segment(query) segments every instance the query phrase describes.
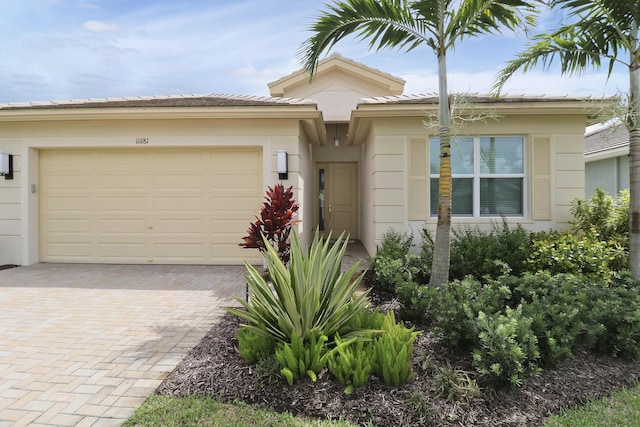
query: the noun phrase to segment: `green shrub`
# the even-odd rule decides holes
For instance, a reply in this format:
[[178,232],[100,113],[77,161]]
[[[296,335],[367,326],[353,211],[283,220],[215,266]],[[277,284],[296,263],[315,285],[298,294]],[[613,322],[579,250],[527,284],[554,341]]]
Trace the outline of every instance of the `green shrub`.
[[493,222],[491,231],[487,232],[468,226],[453,230],[452,235],[451,247],[450,278],[460,280],[469,274],[479,279],[486,277],[496,278],[504,274],[504,265],[508,266],[512,274],[519,276],[527,270],[526,262],[530,252],[530,242],[529,233],[519,224],[514,228],[510,228],[507,221],[503,218],[502,225]]
[[275,340],[271,335],[264,333],[257,334],[254,330],[242,327],[237,330],[238,348],[243,358],[252,364],[256,363],[260,360],[273,356],[275,349]]
[[439,288],[434,303],[439,309],[435,315],[436,323],[436,331],[442,334],[445,340],[451,347],[463,350],[473,348],[477,345],[479,332],[477,319],[480,312],[490,314],[503,312],[511,298],[511,289],[495,281],[484,284],[470,276],[463,280],[450,282]]
[[640,282],[634,281],[629,272],[612,273],[609,281],[597,280],[584,275],[564,274],[553,275],[545,270],[534,274],[526,273],[521,277],[507,275],[481,282],[471,277],[448,283],[436,289],[409,283],[399,287],[399,296],[403,304],[402,312],[417,316],[424,312],[424,319],[432,319],[434,329],[448,345],[456,349],[472,352],[476,369],[481,373],[485,383],[496,386],[516,385],[542,367],[552,367],[581,349],[636,359],[640,358]]
[[408,254],[413,242],[413,235],[399,232],[392,228],[384,233],[382,242],[376,253],[376,255],[383,257],[395,259],[401,258]]
[[616,242],[624,247],[628,247],[629,239],[629,217],[630,195],[628,190],[621,191],[615,198],[608,195],[604,190],[597,188],[595,193],[588,201],[580,200],[576,200],[572,203],[571,212],[574,218],[571,223],[575,232],[589,233],[593,229],[600,237],[603,241],[612,241]]
[[533,237],[533,250],[527,262],[530,271],[546,270],[553,274],[567,273],[584,275],[594,280],[610,280],[614,272],[625,269],[628,263],[628,253],[626,249],[614,241],[603,241],[595,230],[579,236],[572,233],[553,232],[545,233],[536,233]]
[[575,348],[590,341],[589,329],[584,320],[586,312],[583,299],[580,295],[585,287],[590,285],[583,276],[561,275],[552,276],[548,272],[542,271],[535,274],[526,273],[522,278],[506,277],[499,279],[502,284],[512,289],[512,299],[511,306],[522,304],[524,315],[532,319],[531,327],[538,340],[542,367],[549,367],[556,366],[559,361],[571,357]]
[[412,367],[413,345],[417,337],[422,332],[415,332],[413,326],[410,330],[400,323],[396,323],[393,311],[389,311],[384,318],[382,328],[384,332],[376,339],[375,343],[376,363],[374,369],[375,374],[387,385],[398,386],[402,385],[411,380],[415,377]]
[[601,326],[603,332],[598,335],[594,346],[597,351],[631,359],[640,359],[640,282],[632,279],[628,272],[613,280],[608,286],[601,286],[592,288],[587,296],[593,304],[589,309],[589,315],[593,322]]
[[418,257],[414,255],[410,255],[409,251],[412,245],[413,236],[406,233],[401,233],[393,229],[391,229],[384,233],[382,243],[372,261],[370,267],[373,272],[373,276],[372,287],[377,291],[384,294],[394,294],[398,285],[409,279],[418,272]]
[[515,309],[507,308],[505,314],[486,314],[482,312],[478,313],[479,347],[473,350],[473,365],[481,375],[484,382],[495,387],[514,386],[520,386],[523,380],[534,375],[540,371],[538,361],[540,357],[536,338],[531,329],[532,318],[523,316],[521,305]]
[[345,394],[351,394],[354,388],[359,387],[368,381],[373,372],[375,361],[375,350],[373,341],[355,340],[343,341],[337,333],[335,340],[336,347],[331,352],[327,361],[330,372],[345,386]]
[[289,343],[293,334],[304,341],[309,333],[331,337],[358,312],[363,310],[367,303],[366,293],[355,298],[354,291],[362,279],[362,275],[351,281],[359,265],[355,265],[345,272],[341,274],[341,261],[347,246],[347,241],[340,238],[331,246],[329,239],[323,241],[317,231],[308,251],[302,251],[296,232],[292,233],[290,264],[286,266],[270,243],[265,239],[265,258],[271,282],[267,283],[264,277],[252,266],[245,262],[248,273],[245,278],[252,293],[250,300],[236,299],[245,309],[227,308],[227,310],[248,322],[244,327],[266,336],[271,336],[279,342]]
[[396,292],[398,300],[400,304],[399,315],[401,319],[416,322],[425,325],[429,325],[433,323],[435,314],[439,309],[437,297],[438,292],[438,288],[425,285],[421,285],[412,280],[409,280],[398,285]]

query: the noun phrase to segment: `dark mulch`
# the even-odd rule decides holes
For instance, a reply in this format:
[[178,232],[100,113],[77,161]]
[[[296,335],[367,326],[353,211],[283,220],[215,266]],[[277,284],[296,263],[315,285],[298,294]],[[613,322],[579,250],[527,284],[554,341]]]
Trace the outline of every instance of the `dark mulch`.
[[246,363],[239,354],[235,337],[239,323],[236,317],[226,314],[210,331],[158,388],[157,393],[181,396],[194,394],[211,396],[225,402],[240,401],[312,418],[341,417],[359,425],[370,423],[378,426],[425,425],[452,426],[538,426],[548,416],[559,412],[561,408],[582,404],[588,399],[608,395],[616,389],[636,384],[640,379],[640,363],[582,353],[553,370],[547,371],[525,382],[520,389],[497,392],[483,389],[480,396],[470,401],[449,401],[437,396],[433,369],[424,369],[421,359],[427,354],[434,364],[445,366],[448,362],[456,369],[469,370],[467,358],[450,354],[433,334],[426,332],[419,337],[415,346],[415,368],[418,378],[403,388],[387,387],[375,378],[348,396],[343,393],[343,388],[325,369],[314,384],[308,379],[300,380],[292,387],[259,369]]
[[6,264],[4,265],[0,265],[0,270],[3,270],[18,267],[18,265],[10,264]]

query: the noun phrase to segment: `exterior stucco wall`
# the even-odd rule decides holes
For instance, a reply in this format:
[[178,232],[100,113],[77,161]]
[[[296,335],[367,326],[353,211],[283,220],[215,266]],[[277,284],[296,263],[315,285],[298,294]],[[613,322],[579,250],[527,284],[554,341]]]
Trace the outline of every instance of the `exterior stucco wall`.
[[0,140],[0,152],[8,153],[13,155],[13,180],[7,180],[3,177],[0,177],[0,264],[22,264],[22,259],[24,248],[24,242],[22,237],[24,221],[22,219],[23,209],[25,205],[21,190],[22,182],[25,178],[24,169],[24,158],[19,140],[15,138],[7,137],[3,136]]
[[376,123],[381,128],[376,127],[372,134],[373,135],[365,144],[363,159],[363,184],[364,188],[363,203],[364,208],[363,219],[363,236],[362,240],[369,254],[374,254],[386,231],[393,229],[402,232],[407,228],[406,197],[406,172],[405,168],[406,146],[406,137],[402,135],[396,135],[385,132],[384,123]]
[[[279,182],[276,170],[276,151],[284,148],[289,154],[289,180],[282,182],[287,186],[293,184],[296,200],[305,201],[304,183],[308,178],[308,166],[310,155],[307,142],[301,144],[299,120],[291,119],[220,119],[126,120],[91,120],[20,122],[0,122],[0,150],[14,154],[14,181],[0,179],[0,264],[10,263],[24,265],[39,262],[38,203],[38,154],[40,149],[54,149],[58,147],[133,147],[142,150],[148,148],[191,146],[262,147],[263,159],[263,185],[264,189]],[[255,214],[259,211],[261,205],[256,205]],[[140,143],[140,138],[146,138],[145,143]],[[304,209],[301,215],[307,215]],[[238,236],[239,243],[243,236]]]
[[299,162],[298,189],[298,203],[300,207],[297,218],[299,222],[296,230],[300,236],[301,242],[305,246],[309,245],[313,238],[313,234],[315,229],[313,220],[314,214],[313,210],[314,202],[313,198],[314,194],[313,157],[313,148],[311,143],[305,139],[303,133],[300,131],[301,136],[298,143]]
[[287,89],[282,96],[287,97],[313,99],[318,103],[318,108],[324,112],[326,121],[348,121],[352,110],[355,109],[358,102],[361,98],[378,95],[382,93],[380,87],[343,72],[339,72],[331,75],[321,75],[316,78],[310,86],[307,81]]
[[374,186],[374,164],[373,160],[374,146],[370,138],[363,142],[361,146],[362,158],[359,178],[360,178],[361,209],[360,224],[360,239],[369,254],[371,255],[375,254],[377,250],[374,225],[375,221],[374,200],[373,196]]
[[[531,116],[505,116],[496,121],[468,126],[462,134],[474,136],[523,136],[525,140],[525,216],[508,219],[513,223],[519,223],[531,230],[538,231],[553,228],[565,228],[569,227],[571,202],[576,198],[584,198],[584,116],[537,115]],[[410,166],[409,145],[412,139],[421,138],[426,142],[428,136],[420,118],[394,118],[390,119],[375,119],[374,135],[364,149],[371,181],[371,199],[365,207],[368,211],[364,222],[372,221],[372,238],[376,244],[380,244],[383,233],[390,228],[412,232],[417,239],[423,226],[435,231],[436,217],[428,217],[423,220],[410,220],[407,207],[409,203],[409,170]],[[549,213],[542,219],[534,219],[532,203],[534,191],[532,173],[534,169],[533,158],[533,140],[538,144],[544,140],[547,154],[549,175],[543,186],[539,185],[535,188],[537,196],[546,191],[546,197],[549,201]],[[452,218],[453,227],[467,224],[486,229],[501,218]]]
[[584,199],[585,195],[584,150],[584,136],[579,134],[559,133],[553,134],[553,150],[552,163],[555,159],[554,167],[555,175],[554,179],[555,197],[553,221],[552,228],[560,228],[564,229],[568,228],[572,217],[570,211],[572,203],[575,199]]

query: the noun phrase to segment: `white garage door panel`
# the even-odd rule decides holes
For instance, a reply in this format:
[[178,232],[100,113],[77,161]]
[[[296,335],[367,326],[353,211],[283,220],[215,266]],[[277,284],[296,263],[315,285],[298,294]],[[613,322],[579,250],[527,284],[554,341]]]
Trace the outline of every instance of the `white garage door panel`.
[[242,258],[252,262],[262,262],[258,252],[242,250],[238,245],[262,203],[262,154],[259,148],[213,148],[147,149],[66,149],[42,151],[40,156],[41,260],[49,262],[140,263],[239,264]]
[[61,174],[59,175],[55,175],[50,177],[50,181],[45,184],[48,188],[65,188],[67,191],[75,189],[82,190],[86,190],[92,187],[91,179],[91,175],[81,174],[73,174],[65,175]]
[[109,190],[121,192],[123,190],[128,192],[141,191],[145,191],[148,187],[148,179],[145,175],[132,173],[125,176],[119,175],[102,175],[97,178],[97,188],[107,191]]
[[123,242],[115,242],[113,243],[101,243],[97,246],[97,250],[100,257],[106,260],[110,260],[112,262],[123,262],[127,260],[136,260],[141,263],[146,262],[147,256],[147,244],[139,244]]
[[51,244],[47,245],[47,249],[53,253],[63,252],[65,255],[61,256],[61,260],[58,262],[90,262],[91,260],[90,254],[91,250],[91,244],[87,243],[84,244],[65,242],[57,244]]

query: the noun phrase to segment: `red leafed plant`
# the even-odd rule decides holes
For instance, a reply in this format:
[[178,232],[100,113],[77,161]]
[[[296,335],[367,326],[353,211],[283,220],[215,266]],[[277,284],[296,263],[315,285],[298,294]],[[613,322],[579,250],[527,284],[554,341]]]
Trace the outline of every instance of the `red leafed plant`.
[[273,188],[268,187],[261,212],[260,217],[256,216],[256,221],[250,224],[248,234],[239,245],[248,248],[256,248],[263,252],[265,251],[265,247],[262,237],[263,234],[277,251],[283,263],[288,263],[290,254],[290,240],[289,238],[292,226],[298,222],[294,218],[299,206],[293,198],[292,186],[286,189],[282,184],[277,184]]

